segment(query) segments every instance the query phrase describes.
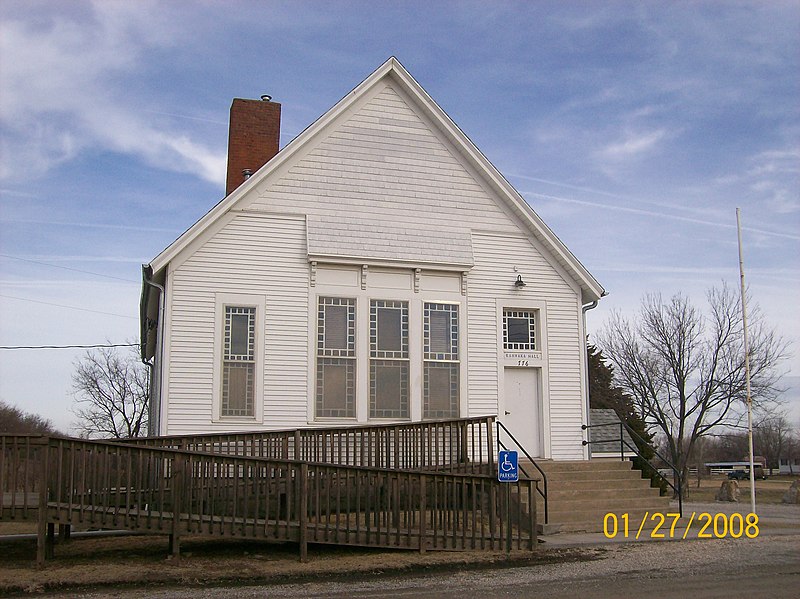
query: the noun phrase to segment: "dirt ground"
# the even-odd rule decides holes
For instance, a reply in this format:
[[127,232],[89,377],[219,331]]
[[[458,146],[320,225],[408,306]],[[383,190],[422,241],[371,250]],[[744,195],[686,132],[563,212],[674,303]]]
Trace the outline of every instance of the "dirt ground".
[[[297,545],[279,545],[245,541],[193,538],[183,540],[181,560],[168,558],[168,540],[166,536],[128,536],[74,538],[69,542],[55,545],[55,558],[38,570],[35,563],[36,541],[32,539],[0,541],[0,595],[36,593],[48,591],[149,586],[186,585],[252,584],[312,580],[349,580],[355,577],[387,572],[395,573],[446,570],[493,568],[503,565],[579,561],[595,559],[593,550],[583,547],[544,548],[536,552],[512,552],[510,563],[503,552],[430,552],[424,555],[414,552],[360,549],[325,546],[309,546],[308,563],[300,563]],[[779,504],[783,495],[795,477],[774,477],[757,483],[757,504]],[[691,503],[713,503],[715,494],[725,477],[704,478],[699,489],[691,486],[688,509],[692,510]],[[32,522],[0,523],[0,535],[36,533],[36,524]],[[740,487],[742,495],[740,504],[717,504],[719,511],[729,508],[742,511],[749,500],[749,481],[741,481]]]
[[[310,545],[307,563],[300,563],[297,544],[280,545],[245,541],[195,538],[182,542],[182,555],[179,560],[169,559],[167,536],[127,536],[123,537],[77,538],[55,547],[56,558],[38,570],[34,562],[36,545],[34,540],[3,543],[0,570],[0,596],[63,590],[86,590],[113,586],[117,589],[135,586],[191,585],[200,586],[228,583],[242,584],[303,582],[309,580],[346,580],[383,572],[454,570],[468,566],[472,569],[489,568],[508,561],[503,552],[429,552],[423,555],[416,552],[361,549]],[[587,549],[560,549],[538,552],[512,551],[510,563],[524,564],[587,559]]]

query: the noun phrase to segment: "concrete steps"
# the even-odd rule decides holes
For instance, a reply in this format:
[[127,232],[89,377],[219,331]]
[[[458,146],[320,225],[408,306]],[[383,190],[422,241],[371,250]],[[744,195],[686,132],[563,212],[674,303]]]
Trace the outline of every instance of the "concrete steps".
[[[542,499],[537,500],[537,518],[540,523],[541,532],[576,531],[602,532],[606,515],[613,512],[621,524],[623,514],[627,514],[629,523],[637,528],[647,513],[644,529],[652,529],[657,524],[649,516],[656,512],[665,514],[671,511],[668,497],[659,497],[659,489],[651,488],[649,479],[642,479],[640,471],[632,469],[632,463],[628,461],[612,460],[599,460],[568,462],[536,461],[547,476],[549,523],[544,527],[544,508]],[[521,460],[522,467],[536,478],[542,476],[531,464]]]

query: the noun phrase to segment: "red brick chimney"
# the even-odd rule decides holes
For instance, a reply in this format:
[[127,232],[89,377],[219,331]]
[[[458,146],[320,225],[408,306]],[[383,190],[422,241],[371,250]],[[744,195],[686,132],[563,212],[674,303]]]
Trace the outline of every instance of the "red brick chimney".
[[230,115],[226,196],[232,192],[269,160],[279,152],[281,104],[270,101],[270,97],[265,95],[259,100],[241,99],[235,98],[231,106]]

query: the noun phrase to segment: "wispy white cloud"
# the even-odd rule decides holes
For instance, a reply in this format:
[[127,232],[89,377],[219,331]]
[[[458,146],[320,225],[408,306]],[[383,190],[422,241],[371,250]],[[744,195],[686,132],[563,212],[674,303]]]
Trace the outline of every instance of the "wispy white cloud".
[[797,191],[797,183],[800,178],[800,148],[779,148],[760,151],[742,160],[743,166],[732,172],[715,178],[708,183],[721,190],[728,190],[740,197],[744,195],[749,202],[755,204],[766,213],[775,215],[779,218],[796,217],[800,212],[800,198]]
[[[601,209],[628,213],[651,217],[687,222],[695,224],[728,229],[735,229],[737,225],[719,221],[714,221],[671,213],[645,209],[577,199],[538,193],[531,191],[520,191],[524,195],[543,199]],[[794,234],[749,227],[743,227],[743,229],[767,236],[778,237],[793,240],[800,240],[800,234]]]
[[0,120],[3,130],[3,157],[0,178],[7,180],[23,180],[43,175],[50,169],[71,159],[87,148],[126,153],[159,168],[194,174],[208,181],[222,185],[225,171],[225,152],[211,150],[172,125],[165,129],[143,116],[136,89],[126,87],[125,79],[147,70],[145,58],[149,52],[168,49],[182,40],[188,30],[174,26],[170,12],[157,1],[126,3],[97,1],[49,7],[48,18],[39,20],[7,18],[0,21],[0,88],[4,89],[0,102]]
[[667,133],[665,129],[657,129],[657,130],[646,132],[627,132],[620,140],[610,144],[601,149],[598,153],[607,158],[614,160],[625,160],[637,157],[654,149],[660,141],[664,139]]
[[[645,273],[658,274],[688,274],[703,277],[713,276],[718,277],[731,277],[740,274],[736,266],[717,266],[697,267],[681,265],[622,264],[616,263],[612,265],[600,265],[594,268],[597,273],[608,272]],[[748,268],[747,275],[761,279],[771,279],[784,282],[789,281],[800,282],[800,272],[784,268]]]
[[793,149],[791,150],[770,150],[761,152],[751,158],[752,166],[747,173],[750,176],[756,176],[780,174],[786,173],[793,174],[800,173],[800,149]]

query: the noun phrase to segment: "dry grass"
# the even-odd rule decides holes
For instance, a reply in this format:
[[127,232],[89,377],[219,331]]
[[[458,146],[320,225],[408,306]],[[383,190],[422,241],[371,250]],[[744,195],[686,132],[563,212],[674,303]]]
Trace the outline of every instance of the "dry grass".
[[36,521],[4,521],[0,523],[0,535],[36,534],[37,530],[37,525]]
[[[781,503],[783,496],[794,480],[798,480],[797,476],[773,476],[763,480],[756,480],[756,498],[759,503],[776,504]],[[698,489],[696,478],[691,478],[690,483],[688,502],[715,502],[715,496],[722,483],[729,479],[724,475],[716,475],[702,478]],[[750,497],[750,480],[737,481],[740,490],[742,501]]]

